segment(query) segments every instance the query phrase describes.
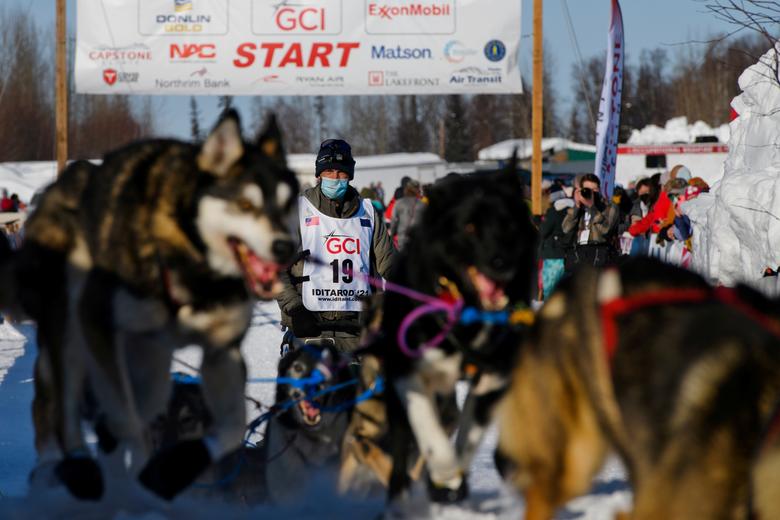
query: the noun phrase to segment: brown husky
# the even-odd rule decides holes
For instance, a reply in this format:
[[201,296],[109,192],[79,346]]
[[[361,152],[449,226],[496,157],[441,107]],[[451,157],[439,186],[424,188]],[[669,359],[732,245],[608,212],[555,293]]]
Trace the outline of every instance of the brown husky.
[[711,289],[698,275],[646,259],[639,259],[602,272],[585,271],[563,284],[541,310],[533,332],[523,346],[510,389],[500,407],[500,437],[497,458],[503,475],[526,495],[526,519],[549,519],[567,500],[586,492],[609,451],[614,450],[626,464],[634,493],[633,519],[746,519],[754,511],[760,519],[780,518],[780,442],[777,435],[780,398],[780,344],[777,305],[744,286],[735,290]]
[[[162,497],[171,498],[193,480],[209,463],[241,445],[245,425],[244,394],[245,369],[238,346],[249,324],[254,298],[271,299],[279,287],[277,272],[294,253],[291,234],[295,220],[298,185],[293,173],[286,167],[280,135],[273,119],[257,144],[243,141],[237,114],[228,112],[201,146],[172,140],[140,141],[106,155],[100,166],[75,162],[46,192],[26,228],[26,240],[21,250],[4,258],[1,268],[16,283],[0,297],[4,305],[16,303],[38,323],[40,354],[36,367],[35,427],[41,466],[54,462],[54,474],[78,498],[99,499],[104,489],[99,467],[89,458],[81,428],[88,389],[97,401],[97,429],[105,452],[131,451],[133,473],[140,472],[140,481]],[[185,441],[149,461],[145,430],[150,421],[165,409],[170,388],[170,362],[173,349],[193,342],[205,348],[202,371],[206,401],[214,418],[214,428],[204,440]]]

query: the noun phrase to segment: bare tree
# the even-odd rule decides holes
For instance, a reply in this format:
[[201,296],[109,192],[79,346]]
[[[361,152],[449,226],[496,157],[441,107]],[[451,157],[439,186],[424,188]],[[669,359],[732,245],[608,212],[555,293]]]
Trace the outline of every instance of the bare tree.
[[197,101],[195,97],[191,95],[190,100],[190,125],[191,139],[194,141],[200,141],[202,137],[201,133],[200,124],[200,111],[198,107]]

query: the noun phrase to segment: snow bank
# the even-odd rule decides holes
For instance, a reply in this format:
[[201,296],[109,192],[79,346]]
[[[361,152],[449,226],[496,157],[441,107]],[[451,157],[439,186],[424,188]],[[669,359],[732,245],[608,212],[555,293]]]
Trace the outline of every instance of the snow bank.
[[711,127],[702,121],[698,121],[691,125],[686,117],[678,117],[669,120],[664,128],[654,125],[650,125],[640,130],[633,130],[626,144],[637,145],[647,145],[681,143],[694,143],[697,137],[704,136],[716,136],[720,142],[724,143],[729,140],[729,125],[725,124],[715,128]]
[[8,371],[14,364],[16,360],[24,354],[24,350],[26,337],[22,334],[11,324],[6,321],[0,324],[0,383],[1,385]]
[[746,70],[738,79],[742,93],[732,101],[732,106],[739,115],[730,125],[729,152],[723,177],[710,194],[685,204],[684,209],[690,216],[694,226],[694,268],[714,281],[729,285],[741,281],[757,284],[765,267],[780,265],[780,173],[780,90],[775,70],[775,50],[770,50],[757,63]]

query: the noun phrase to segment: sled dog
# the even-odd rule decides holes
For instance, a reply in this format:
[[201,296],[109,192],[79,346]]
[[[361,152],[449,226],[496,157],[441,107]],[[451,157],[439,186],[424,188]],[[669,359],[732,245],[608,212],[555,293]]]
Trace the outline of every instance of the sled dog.
[[[271,299],[280,286],[277,273],[295,252],[291,236],[295,223],[298,185],[293,173],[286,167],[280,134],[273,118],[256,144],[243,140],[237,113],[228,111],[201,146],[167,139],[136,142],[106,155],[99,167],[76,162],[47,191],[31,220],[22,250],[3,268],[45,275],[36,265],[56,267],[52,274],[62,306],[31,316],[39,322],[39,335],[46,336],[36,368],[36,444],[41,454],[59,451],[65,458],[56,463],[55,473],[78,498],[97,499],[102,495],[102,478],[97,464],[88,457],[80,423],[87,390],[96,397],[99,414],[96,427],[103,452],[131,452],[133,472],[147,488],[169,500],[193,481],[206,466],[241,445],[245,426],[244,395],[245,368],[238,347],[249,324],[254,298]],[[192,343],[203,346],[203,385],[206,402],[213,415],[213,426],[206,438],[182,441],[150,459],[145,432],[150,421],[164,411],[170,390],[170,362],[173,349]],[[51,230],[33,225],[37,220],[56,223]],[[21,266],[21,258],[33,258],[38,264]]]
[[[451,502],[462,500],[467,494],[467,475],[472,457],[490,421],[494,405],[504,391],[519,342],[520,328],[481,319],[468,323],[448,323],[444,312],[432,312],[424,315],[411,324],[404,338],[408,352],[403,351],[397,340],[403,321],[422,303],[391,289],[384,294],[380,332],[367,351],[381,359],[387,381],[385,395],[392,467],[388,492],[391,499],[399,498],[410,484],[409,470],[410,451],[416,444],[426,464],[429,495],[434,501]],[[398,255],[389,281],[425,294],[444,302],[462,301],[464,306],[481,313],[503,312],[530,303],[535,245],[535,233],[523,200],[523,188],[518,172],[510,170],[486,174],[448,177],[430,189],[429,202],[419,222],[411,232],[407,247]],[[456,382],[468,378],[470,391],[458,422],[458,436],[453,447],[447,433],[444,404],[454,401]],[[451,326],[442,341],[431,349],[427,343]]]
[[626,465],[634,493],[632,519],[750,518],[779,518],[780,442],[780,347],[777,306],[749,288],[713,289],[694,273],[648,259],[633,259],[614,269],[582,271],[562,284],[538,313],[537,322],[523,344],[510,389],[499,407],[500,438],[497,459],[505,477],[524,493],[528,520],[548,519],[569,499],[587,492],[608,451],[615,451]]

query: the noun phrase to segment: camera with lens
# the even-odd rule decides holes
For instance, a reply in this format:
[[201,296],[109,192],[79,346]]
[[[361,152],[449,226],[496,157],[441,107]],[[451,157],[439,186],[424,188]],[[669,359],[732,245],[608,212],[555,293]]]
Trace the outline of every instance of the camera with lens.
[[588,188],[582,188],[580,191],[581,196],[585,199],[591,200],[589,199],[593,198],[594,193],[592,189]]

